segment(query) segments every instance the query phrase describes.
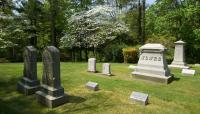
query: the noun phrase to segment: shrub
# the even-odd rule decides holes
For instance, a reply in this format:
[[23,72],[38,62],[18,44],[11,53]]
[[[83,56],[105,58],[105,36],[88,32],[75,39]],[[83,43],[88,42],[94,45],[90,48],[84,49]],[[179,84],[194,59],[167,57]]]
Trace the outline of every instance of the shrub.
[[126,48],[123,48],[122,51],[123,51],[124,63],[136,63],[138,58],[137,56],[138,50],[136,47],[130,47]]

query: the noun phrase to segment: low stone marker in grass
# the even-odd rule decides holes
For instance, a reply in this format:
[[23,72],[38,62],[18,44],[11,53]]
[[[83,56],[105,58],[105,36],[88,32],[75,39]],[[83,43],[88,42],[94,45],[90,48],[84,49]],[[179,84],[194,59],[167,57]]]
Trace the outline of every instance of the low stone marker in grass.
[[195,66],[200,67],[200,64],[195,64]]
[[88,61],[88,72],[94,72],[95,74],[96,70],[96,58],[89,58]]
[[165,55],[166,51],[166,49],[163,45],[159,44],[147,44],[141,47],[140,48],[140,57],[137,65],[134,69],[134,72],[132,72],[133,77],[137,78],[138,79],[148,80],[156,82],[165,83],[169,83],[173,78],[172,74],[171,74],[167,64]]
[[148,94],[146,94],[138,92],[132,92],[130,96],[130,98],[133,103],[137,103],[145,106],[146,105],[148,104]]
[[43,67],[43,74],[42,79],[41,90],[36,92],[38,102],[52,108],[60,105],[66,103],[67,99],[67,97],[64,92],[64,88],[61,86],[60,75],[60,53],[58,49],[56,47],[52,46],[47,46],[44,50],[42,55]]
[[196,71],[195,70],[187,69],[182,69],[182,74],[185,76],[194,76]]
[[135,69],[137,67],[133,65],[129,65],[129,67],[127,68],[131,69]]
[[185,61],[185,49],[184,48],[185,42],[184,42],[180,40],[176,42],[175,41],[175,46],[174,57],[173,61],[169,67],[175,68],[188,69],[189,67],[189,65],[188,67]]
[[111,71],[110,64],[108,63],[103,63],[102,68],[102,74],[105,75],[111,76]]
[[18,82],[17,86],[17,90],[20,92],[25,94],[26,95],[36,94],[35,93],[38,89],[39,91],[40,82],[37,78],[37,52],[36,48],[35,48],[32,46],[26,46],[24,50],[24,55],[23,53],[24,61],[24,65],[23,78]]
[[89,81],[89,82],[86,83],[86,88],[92,90],[96,91],[99,90],[99,86],[98,83]]

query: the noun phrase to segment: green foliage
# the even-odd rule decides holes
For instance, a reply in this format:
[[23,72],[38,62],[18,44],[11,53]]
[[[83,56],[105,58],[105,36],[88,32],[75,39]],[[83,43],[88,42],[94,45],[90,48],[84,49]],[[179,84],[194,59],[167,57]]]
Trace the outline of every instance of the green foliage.
[[122,49],[125,47],[127,47],[127,45],[123,43],[121,44],[115,43],[111,43],[113,44],[106,45],[106,47],[102,48],[99,52],[100,57],[99,57],[101,61],[110,62],[118,62],[122,63],[123,62],[123,58]]
[[176,38],[172,36],[166,35],[157,35],[151,34],[153,35],[149,36],[147,41],[145,42],[148,43],[159,43],[165,46],[167,49],[166,57],[169,62],[171,62],[173,60],[174,52],[174,43],[176,40]]
[[[166,36],[175,37],[175,40],[179,40],[181,39],[187,43],[186,48],[186,53],[187,58],[193,58],[186,61],[190,62],[195,62],[199,61],[200,55],[199,53],[197,53],[200,49],[199,43],[200,44],[199,34],[200,20],[199,22],[200,16],[200,7],[199,2],[192,0],[176,1],[178,0],[162,0],[157,2],[153,5],[147,10],[146,19],[146,32],[148,36],[151,35],[160,37],[161,36]],[[166,37],[166,39],[170,40],[171,39]]]

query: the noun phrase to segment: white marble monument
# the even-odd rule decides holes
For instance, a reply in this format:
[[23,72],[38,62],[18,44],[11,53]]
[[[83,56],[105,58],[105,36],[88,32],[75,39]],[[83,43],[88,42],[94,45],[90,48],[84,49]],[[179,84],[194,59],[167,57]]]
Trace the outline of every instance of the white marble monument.
[[96,58],[89,58],[88,61],[88,72],[94,72],[95,74],[96,70]]
[[180,40],[176,42],[175,41],[175,46],[174,57],[173,61],[169,67],[175,68],[188,69],[189,67],[185,62],[185,49],[184,48],[185,42],[184,42]]
[[147,44],[141,47],[140,48],[140,57],[137,65],[135,68],[134,72],[132,72],[133,77],[137,78],[138,79],[148,80],[163,83],[169,83],[172,79],[173,78],[172,74],[171,74],[166,61],[165,54],[167,49],[162,45],[160,44]]
[[111,72],[110,65],[109,63],[103,63],[102,68],[102,74],[105,75],[111,76]]

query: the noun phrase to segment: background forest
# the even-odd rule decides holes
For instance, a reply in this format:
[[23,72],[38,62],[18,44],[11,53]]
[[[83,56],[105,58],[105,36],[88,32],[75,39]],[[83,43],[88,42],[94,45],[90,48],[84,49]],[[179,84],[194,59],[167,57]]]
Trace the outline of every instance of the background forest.
[[[188,63],[193,63],[200,62],[200,0],[156,0],[155,4],[149,5],[147,4],[146,0],[0,0],[0,62],[4,62],[8,61],[15,62],[23,61],[23,54],[22,54],[24,46],[29,45],[34,45],[38,50],[38,56],[40,56],[41,50],[48,45],[53,45],[61,49],[61,61],[86,61],[90,57],[96,57],[98,61],[124,62],[124,55],[131,50],[135,53],[132,56],[136,55],[138,48],[145,43],[161,43],[168,48],[168,52],[167,57],[168,61],[172,60],[174,44],[175,41],[181,39],[186,42],[186,54]],[[134,59],[127,60],[127,62],[134,62],[137,57],[133,57]],[[37,58],[40,60],[41,56]]]

